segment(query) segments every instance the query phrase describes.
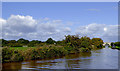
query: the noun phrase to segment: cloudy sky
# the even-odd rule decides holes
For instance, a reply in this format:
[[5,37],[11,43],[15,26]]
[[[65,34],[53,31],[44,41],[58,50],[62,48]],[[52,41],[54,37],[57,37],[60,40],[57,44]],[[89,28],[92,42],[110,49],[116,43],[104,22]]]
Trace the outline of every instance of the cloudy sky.
[[106,42],[110,42],[119,40],[118,39],[118,3],[116,2],[103,2],[99,3],[95,2],[68,2],[58,2],[60,3],[54,2],[48,2],[44,3],[36,2],[32,2],[18,3],[12,2],[6,3],[8,2],[3,2],[2,5],[2,18],[0,18],[0,27],[2,23],[2,37],[5,39],[16,39],[23,38],[31,40],[35,39],[43,41],[47,40],[50,37],[54,39],[55,40],[60,40],[64,39],[64,36],[69,34],[72,35],[78,34],[81,36],[87,36],[93,38],[93,37],[97,37],[101,38]]

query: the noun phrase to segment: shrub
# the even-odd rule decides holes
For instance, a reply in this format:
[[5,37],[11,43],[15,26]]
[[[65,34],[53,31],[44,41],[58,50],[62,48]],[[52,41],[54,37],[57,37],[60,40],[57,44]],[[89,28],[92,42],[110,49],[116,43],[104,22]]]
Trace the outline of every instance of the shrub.
[[3,48],[2,51],[2,58],[3,64],[5,62],[18,61],[22,61],[23,60],[23,56],[18,52],[18,50],[11,49],[7,48]]
[[2,62],[4,63],[5,62],[9,62],[11,59],[13,51],[7,48],[3,48],[2,51]]

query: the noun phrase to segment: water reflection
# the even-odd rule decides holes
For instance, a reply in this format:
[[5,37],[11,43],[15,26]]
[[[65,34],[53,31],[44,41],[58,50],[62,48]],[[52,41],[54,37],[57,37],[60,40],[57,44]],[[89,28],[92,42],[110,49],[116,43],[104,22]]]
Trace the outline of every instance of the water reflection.
[[85,65],[89,64],[89,60],[91,59],[90,56],[91,58],[91,53],[90,52],[88,53],[83,53],[77,54],[73,54],[65,56],[65,60],[67,60],[65,62],[66,66],[65,64],[67,70],[68,69],[80,69],[81,67],[82,62],[84,61],[84,64],[87,64]]
[[2,65],[2,69],[22,69],[22,63],[20,62],[14,62],[12,63],[5,63]]
[[114,50],[107,47],[106,48],[92,51],[91,53],[87,53],[73,54],[68,55],[60,58],[56,58],[44,60],[39,60],[27,61],[15,63],[7,63],[3,64],[3,69],[7,69],[5,68],[10,69],[117,69],[118,67],[118,50]]

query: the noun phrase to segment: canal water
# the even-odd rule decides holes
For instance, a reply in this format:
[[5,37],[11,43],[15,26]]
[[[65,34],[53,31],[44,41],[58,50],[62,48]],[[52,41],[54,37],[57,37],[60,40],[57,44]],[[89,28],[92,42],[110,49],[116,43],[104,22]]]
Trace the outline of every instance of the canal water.
[[26,61],[20,62],[8,63],[4,63],[2,68],[5,69],[118,69],[118,50],[114,49],[107,48],[109,47],[107,45],[106,48],[101,49],[97,50],[94,50],[88,53],[75,54],[71,54],[60,58],[56,58],[43,60],[38,60]]

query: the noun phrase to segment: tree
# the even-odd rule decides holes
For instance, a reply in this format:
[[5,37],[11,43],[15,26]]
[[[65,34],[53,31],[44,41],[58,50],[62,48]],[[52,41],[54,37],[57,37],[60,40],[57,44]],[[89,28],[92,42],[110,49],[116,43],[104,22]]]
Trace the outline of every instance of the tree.
[[120,46],[120,42],[115,42],[114,45],[116,46]]
[[67,35],[69,36],[65,36],[65,43],[66,43],[68,47],[72,47],[77,48],[79,45],[79,36],[73,35]]
[[102,39],[100,38],[92,38],[92,45],[93,45],[97,48],[102,48],[103,47],[103,43],[104,43]]
[[26,40],[22,38],[20,38],[17,42],[20,44],[27,45],[29,42],[29,40]]
[[1,39],[0,42],[2,43],[2,47],[7,46],[8,42],[7,40]]
[[51,38],[47,38],[49,39],[45,42],[49,44],[54,44],[56,41]]
[[29,42],[28,46],[30,47],[34,47],[34,46],[39,44],[40,43],[42,42],[37,40],[33,40]]
[[86,37],[81,37],[80,41],[81,39],[81,43],[79,47],[82,48],[80,47],[87,48],[91,48],[91,39],[90,38],[85,36]]
[[115,43],[111,42],[111,46],[115,45],[113,44]]

